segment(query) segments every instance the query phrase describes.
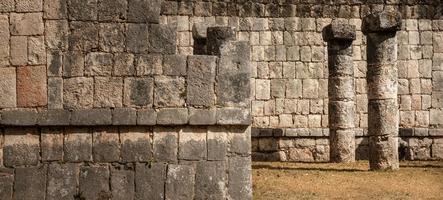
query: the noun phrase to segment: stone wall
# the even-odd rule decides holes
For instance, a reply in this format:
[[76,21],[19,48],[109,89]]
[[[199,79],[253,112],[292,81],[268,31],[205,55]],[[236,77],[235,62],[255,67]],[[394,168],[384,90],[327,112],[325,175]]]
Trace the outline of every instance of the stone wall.
[[214,49],[219,53],[201,52],[208,55],[191,55],[179,54],[177,50],[177,27],[161,23],[162,0],[0,0],[0,199],[221,199],[252,199],[251,171],[250,60],[250,48],[247,42],[233,40],[220,42]]
[[[443,51],[443,21],[442,17],[443,5],[438,1],[409,1],[403,0],[381,1],[299,1],[219,1],[215,2],[199,1],[164,1],[160,23],[177,26],[177,41],[179,53],[189,55],[197,53],[202,32],[208,26],[232,26],[237,28],[237,40],[248,41],[251,45],[252,85],[251,89],[253,98],[251,106],[253,155],[256,159],[265,160],[302,161],[329,161],[328,95],[327,43],[322,39],[322,31],[325,26],[329,25],[333,18],[341,18],[357,27],[356,39],[353,43],[353,53],[357,112],[355,118],[357,159],[367,159],[367,114],[368,108],[366,76],[366,37],[362,32],[362,18],[368,14],[385,9],[395,9],[402,13],[402,29],[397,33],[398,45],[398,53],[399,81],[398,94],[400,114],[400,157],[406,159],[443,159],[443,105],[442,101],[443,83],[442,75]],[[325,156],[314,156],[318,154]]]

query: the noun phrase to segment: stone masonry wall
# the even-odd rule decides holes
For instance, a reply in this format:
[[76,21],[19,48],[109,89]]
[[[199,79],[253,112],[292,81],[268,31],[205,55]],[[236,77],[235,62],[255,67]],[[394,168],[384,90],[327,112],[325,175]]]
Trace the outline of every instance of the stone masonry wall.
[[207,52],[197,55],[178,54],[177,26],[161,23],[162,0],[0,0],[0,200],[15,199],[39,200],[48,199],[126,199],[252,199],[251,160],[251,108],[250,49],[248,42],[232,40],[222,41],[216,47],[217,55],[211,55]]
[[251,48],[252,83],[251,87],[253,100],[251,105],[252,125],[252,144],[255,160],[308,161],[329,161],[328,92],[327,45],[321,34],[324,27],[330,24],[333,18],[341,18],[357,27],[356,40],[352,42],[355,80],[356,106],[355,124],[356,128],[356,159],[368,159],[367,122],[366,45],[366,37],[361,33],[362,20],[367,14],[386,9],[398,10],[402,15],[402,29],[397,33],[398,43],[398,54],[399,82],[398,95],[400,115],[400,158],[405,159],[443,159],[443,84],[442,74],[443,52],[443,4],[439,1],[380,0],[330,1],[319,0],[305,1],[292,0],[286,1],[257,0],[253,1],[164,1],[160,23],[177,26],[177,41],[179,54],[187,55],[198,54],[200,41],[206,26],[228,26],[237,27],[237,40],[249,41]]

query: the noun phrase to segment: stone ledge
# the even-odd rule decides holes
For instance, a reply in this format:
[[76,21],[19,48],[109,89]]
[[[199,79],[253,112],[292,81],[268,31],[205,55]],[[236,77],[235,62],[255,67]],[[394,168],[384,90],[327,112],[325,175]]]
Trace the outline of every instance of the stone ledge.
[[67,126],[71,125],[76,126],[89,126],[112,125],[141,125],[145,126],[162,125],[250,125],[251,121],[250,111],[245,108],[214,108],[209,110],[190,108],[165,108],[156,110],[152,109],[117,108],[113,109],[107,108],[83,109],[77,110],[53,109],[46,110],[28,109],[16,109],[0,110],[0,126]]

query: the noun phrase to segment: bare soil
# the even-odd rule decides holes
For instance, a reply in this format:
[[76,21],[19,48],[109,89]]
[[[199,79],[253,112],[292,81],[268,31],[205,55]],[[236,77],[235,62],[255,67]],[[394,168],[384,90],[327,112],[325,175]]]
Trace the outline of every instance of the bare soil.
[[255,200],[269,200],[282,199],[286,200],[305,199],[370,199],[374,200],[383,199],[430,199],[443,200],[443,161],[411,162],[401,162],[399,171],[381,172],[369,171],[368,162],[361,161],[350,164],[310,163],[257,162],[253,162],[253,192]]

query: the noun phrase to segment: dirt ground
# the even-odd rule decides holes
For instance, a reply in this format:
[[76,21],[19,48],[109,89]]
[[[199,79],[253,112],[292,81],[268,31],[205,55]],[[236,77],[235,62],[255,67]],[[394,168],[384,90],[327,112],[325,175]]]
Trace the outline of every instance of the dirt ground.
[[313,199],[370,199],[374,200],[383,199],[434,199],[443,200],[443,161],[430,161],[428,162],[401,162],[401,170],[393,172],[378,172],[368,171],[368,162],[358,162],[351,164],[341,164],[319,163],[312,164],[306,163],[257,162],[253,162],[253,188],[254,200],[271,200],[280,199],[284,200]]

